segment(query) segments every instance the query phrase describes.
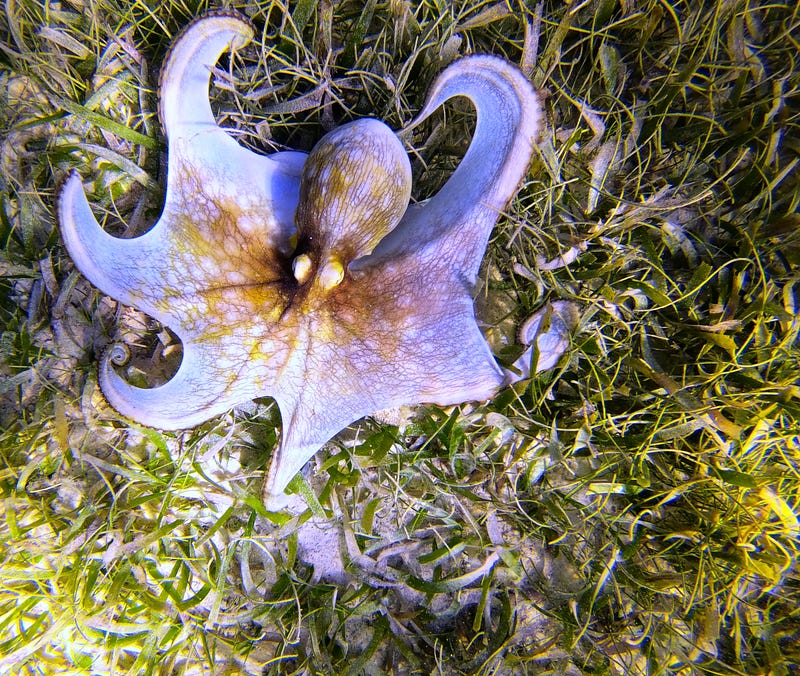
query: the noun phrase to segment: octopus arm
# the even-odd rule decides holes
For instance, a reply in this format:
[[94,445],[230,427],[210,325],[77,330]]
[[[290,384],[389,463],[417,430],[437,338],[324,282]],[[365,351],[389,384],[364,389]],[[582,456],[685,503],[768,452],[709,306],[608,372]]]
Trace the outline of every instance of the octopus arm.
[[[342,428],[373,412],[399,406],[426,403],[445,405],[491,398],[502,384],[504,375],[496,363],[475,321],[472,301],[462,283],[452,277],[449,283],[437,282],[422,272],[406,280],[403,295],[414,299],[408,308],[384,313],[391,304],[387,299],[378,311],[366,314],[373,331],[351,342],[346,348],[328,343],[312,343],[294,373],[305,374],[302,388],[294,387],[295,379],[289,378],[277,384],[275,395],[281,411],[283,430],[280,446],[272,460],[264,490],[266,503],[278,506],[289,481],[322,446]],[[370,287],[398,286],[386,283],[393,275],[377,273]],[[366,301],[364,307],[377,306]]]
[[149,276],[148,270],[164,255],[163,251],[153,250],[152,238],[142,237],[121,240],[106,233],[93,214],[84,192],[79,174],[73,171],[62,186],[58,201],[58,217],[62,239],[75,265],[90,282],[106,294],[125,304],[136,307],[162,321],[169,318],[156,306],[161,297],[157,289],[149,289],[141,282]]
[[113,367],[109,352],[104,356],[99,369],[99,382],[104,395],[110,404],[123,416],[148,426],[165,430],[175,430],[191,428],[225,412],[248,397],[256,396],[257,392],[239,393],[231,368],[227,387],[220,387],[217,381],[208,377],[212,373],[218,373],[221,378],[225,378],[219,363],[220,355],[212,349],[204,348],[192,343],[185,343],[181,365],[173,378],[163,385],[152,388],[142,388],[131,385],[122,378]]
[[207,14],[189,24],[176,39],[167,55],[160,79],[160,118],[168,137],[186,135],[188,130],[197,130],[210,127],[218,129],[210,104],[209,89],[211,70],[223,52],[230,48],[236,49],[248,43],[254,35],[253,27],[243,16],[232,12],[220,11]]
[[410,126],[418,125],[446,101],[457,96],[465,96],[473,102],[477,113],[477,122],[471,143],[464,158],[446,184],[429,200],[409,208],[399,226],[384,239],[374,253],[377,258],[395,256],[402,252],[418,251],[421,258],[431,257],[446,261],[460,271],[469,283],[474,283],[490,234],[502,211],[515,194],[530,165],[536,138],[541,128],[542,112],[538,97],[532,85],[516,67],[498,57],[481,55],[465,57],[446,69],[434,82],[426,103]]

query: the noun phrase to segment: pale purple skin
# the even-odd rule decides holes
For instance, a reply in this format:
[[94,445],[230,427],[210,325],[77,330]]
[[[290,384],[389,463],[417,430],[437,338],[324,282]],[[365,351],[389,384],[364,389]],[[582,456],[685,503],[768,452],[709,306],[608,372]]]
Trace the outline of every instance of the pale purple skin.
[[92,214],[77,172],[68,177],[57,201],[62,238],[77,268],[105,294],[147,313],[170,328],[183,342],[183,359],[175,376],[160,388],[144,389],[130,385],[114,369],[107,354],[98,368],[100,384],[107,401],[124,416],[144,425],[165,429],[191,428],[255,397],[275,397],[282,416],[283,434],[266,479],[264,495],[268,507],[281,506],[288,482],[326,441],[347,425],[378,410],[426,402],[444,405],[491,398],[504,383],[517,379],[499,368],[475,321],[472,292],[490,232],[527,172],[541,126],[541,108],[532,86],[517,68],[490,55],[465,57],[444,70],[433,83],[427,102],[411,125],[417,124],[453,96],[467,96],[477,108],[477,126],[468,152],[445,186],[427,202],[408,206],[412,170],[399,138],[383,123],[370,118],[345,125],[323,138],[310,155],[287,151],[264,156],[245,149],[216,124],[209,102],[210,69],[225,50],[243,45],[254,36],[250,23],[236,13],[216,12],[197,19],[176,40],[163,66],[159,110],[168,141],[168,178],[163,214],[151,230],[138,238],[122,240],[105,233]]

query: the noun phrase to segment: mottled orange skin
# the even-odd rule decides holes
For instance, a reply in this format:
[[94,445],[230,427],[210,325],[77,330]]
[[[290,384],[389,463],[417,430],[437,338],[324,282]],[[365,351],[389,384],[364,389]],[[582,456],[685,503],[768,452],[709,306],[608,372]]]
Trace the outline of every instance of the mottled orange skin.
[[308,240],[311,248],[328,251],[346,264],[359,257],[371,253],[380,240],[398,224],[408,205],[411,191],[411,169],[406,153],[396,136],[384,125],[376,120],[365,119],[338,128],[326,135],[313,149],[303,170],[296,220],[299,237]]

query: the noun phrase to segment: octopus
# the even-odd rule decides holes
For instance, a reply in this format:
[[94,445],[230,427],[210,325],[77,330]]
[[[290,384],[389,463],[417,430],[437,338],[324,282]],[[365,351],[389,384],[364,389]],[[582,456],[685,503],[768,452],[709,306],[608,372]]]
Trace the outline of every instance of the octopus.
[[[209,97],[211,69],[226,50],[240,48],[254,37],[253,25],[238,13],[219,11],[200,16],[175,39],[162,66],[158,112],[166,135],[168,160],[165,198],[161,216],[146,234],[125,240],[106,233],[93,214],[77,170],[66,177],[56,207],[62,240],[77,269],[103,293],[158,320],[176,334],[184,346],[180,366],[168,383],[152,388],[135,387],[116,371],[110,351],[100,360],[98,380],[105,398],[122,416],[143,425],[172,431],[193,427],[259,396],[275,398],[281,415],[282,433],[265,479],[264,500],[268,508],[282,505],[288,483],[323,445],[349,424],[380,410],[423,403],[449,405],[490,399],[500,388],[554,364],[567,348],[574,323],[568,305],[557,301],[527,324],[527,351],[512,370],[500,368],[477,324],[472,294],[490,233],[529,169],[543,117],[538,95],[519,69],[501,58],[485,55],[465,56],[442,71],[431,85],[426,102],[409,127],[421,122],[448,100],[459,95],[472,100],[478,119],[466,155],[441,189],[429,199],[410,205],[412,174],[408,155],[397,134],[380,120],[365,117],[326,133],[310,152],[282,151],[264,155],[245,148],[216,123]],[[531,369],[531,349],[539,359]]]

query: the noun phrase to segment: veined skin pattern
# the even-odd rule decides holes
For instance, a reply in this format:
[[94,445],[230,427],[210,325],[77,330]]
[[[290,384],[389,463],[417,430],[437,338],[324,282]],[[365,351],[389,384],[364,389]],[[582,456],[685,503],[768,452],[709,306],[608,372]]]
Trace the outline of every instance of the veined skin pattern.
[[[143,236],[124,240],[107,235],[93,215],[76,171],[67,178],[58,198],[58,215],[63,242],[76,266],[100,291],[161,321],[179,337],[183,345],[182,363],[169,383],[150,389],[131,386],[115,369],[107,354],[99,366],[99,383],[109,403],[123,415],[142,424],[163,429],[191,428],[254,397],[274,396],[282,415],[282,436],[265,481],[264,500],[271,509],[283,505],[285,486],[322,445],[347,425],[378,410],[419,403],[453,404],[490,398],[503,385],[527,375],[524,358],[517,363],[523,373],[504,372],[496,362],[476,323],[471,294],[491,230],[528,170],[543,117],[537,95],[523,74],[507,61],[491,56],[466,56],[445,69],[434,81],[424,106],[409,126],[419,123],[451,97],[467,96],[477,108],[477,124],[469,150],[447,183],[429,201],[409,206],[412,178],[408,156],[396,134],[381,121],[369,118],[347,123],[324,136],[310,154],[291,151],[260,155],[242,147],[215,122],[209,100],[210,69],[225,50],[239,48],[253,37],[252,24],[236,12],[212,12],[197,19],[178,36],[165,61],[160,84],[160,115],[168,143],[168,169],[165,205],[159,221]],[[561,339],[575,323],[557,308],[551,311],[550,335],[536,334],[552,364],[569,344]]]

